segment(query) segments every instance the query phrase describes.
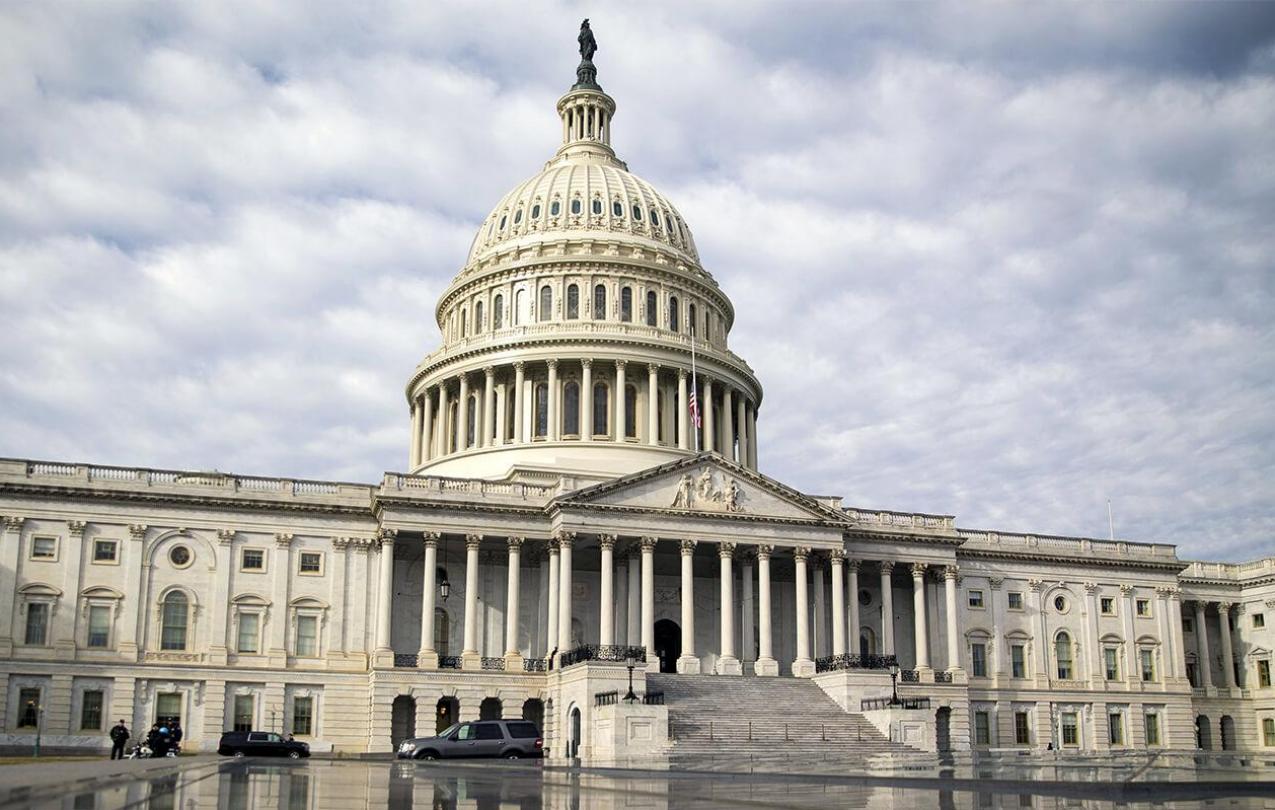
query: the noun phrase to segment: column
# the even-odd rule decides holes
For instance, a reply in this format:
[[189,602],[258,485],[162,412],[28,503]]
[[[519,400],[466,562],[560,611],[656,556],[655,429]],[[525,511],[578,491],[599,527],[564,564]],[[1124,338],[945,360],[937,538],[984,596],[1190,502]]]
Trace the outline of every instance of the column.
[[560,655],[570,650],[572,642],[571,634],[572,616],[572,553],[575,533],[563,532],[558,535],[560,553],[559,568],[558,646]]
[[678,369],[678,381],[677,420],[678,432],[677,441],[679,449],[689,449],[689,411],[687,373],[684,369]]
[[657,537],[644,537],[640,539],[641,571],[641,644],[645,649],[648,663],[654,664],[658,668],[658,663],[654,656],[653,636],[654,620],[654,579],[653,556],[657,541]]
[[826,640],[827,606],[825,583],[825,565],[820,554],[812,554],[809,560],[812,576],[812,583],[814,590],[814,615],[812,645],[812,657],[816,659],[820,658],[827,654],[828,645]]
[[1211,666],[1211,660],[1205,622],[1205,615],[1206,603],[1196,599],[1195,606],[1195,628],[1198,641],[1198,650],[1199,664],[1197,668],[1199,675],[1199,681],[1198,685],[1206,689],[1213,689]]
[[441,381],[438,388],[438,411],[437,450],[435,455],[439,457],[447,455],[450,451],[447,428],[448,408],[448,397],[446,381]]
[[409,452],[409,469],[414,468],[419,464],[420,443],[420,439],[422,432],[422,411],[419,400],[413,398],[411,405],[412,440]]
[[740,652],[741,664],[756,661],[757,654],[755,639],[755,617],[756,609],[754,594],[753,566],[752,562],[754,555],[750,550],[741,555],[741,628],[742,648]]
[[[0,531],[0,613],[10,618],[0,620],[0,655],[7,657],[12,655],[14,633],[22,640],[24,629],[13,628],[13,618],[17,612],[15,602],[21,533],[25,517],[8,515],[1,518]],[[135,571],[139,578],[142,568],[141,559],[142,541],[134,532],[132,543],[120,543],[121,563],[128,567],[130,584]],[[137,650],[136,635],[138,623],[135,616],[131,622],[127,620],[127,613],[126,620],[122,623],[119,648],[122,656],[135,658]],[[138,599],[129,600],[135,612]],[[139,593],[139,587],[128,591],[133,594]]]
[[525,538],[518,536],[509,536],[507,540],[508,555],[507,572],[507,587],[505,621],[505,649],[506,671],[521,671],[522,658],[518,644],[520,588],[520,550]]
[[469,448],[468,420],[469,410],[469,379],[467,373],[461,373],[460,378],[460,386],[457,416],[457,424],[453,427],[457,437],[456,446],[460,452]]
[[423,415],[422,420],[422,430],[420,442],[419,460],[422,464],[432,459],[433,440],[432,428],[433,418],[433,400],[427,389],[422,398]]
[[651,363],[648,367],[648,400],[647,439],[649,445],[658,445],[659,441],[658,404],[658,366]]
[[717,664],[717,674],[726,675],[742,675],[741,661],[735,656],[734,641],[734,610],[732,561],[735,550],[734,543],[721,543],[719,547],[720,605],[721,620],[720,625],[720,653]]
[[846,651],[845,608],[843,570],[844,552],[839,549],[831,551],[829,557],[831,576],[832,642],[832,655],[841,657]]
[[[1125,660],[1120,668],[1124,677],[1122,679],[1131,684],[1139,680],[1138,673],[1135,621],[1135,606],[1136,598],[1133,586],[1124,583],[1120,588],[1124,603],[1120,610],[1121,621],[1125,640],[1124,647],[1124,654]],[[1095,620],[1095,646],[1101,647]],[[1100,652],[1098,660],[1102,660]]]
[[880,565],[880,586],[882,594],[882,632],[881,654],[889,656],[895,655],[892,580],[892,571],[895,563],[888,561],[882,561]]
[[703,445],[702,449],[706,452],[714,452],[715,447],[713,397],[712,381],[710,377],[703,376],[703,397],[700,407],[702,412],[703,428]]
[[495,444],[497,420],[494,405],[495,384],[494,379],[494,368],[489,366],[484,369],[484,395],[482,417],[483,425],[479,442],[480,446],[487,447]]
[[[960,651],[958,631],[957,592],[957,582],[958,570],[955,565],[949,565],[944,568],[945,587],[948,672],[960,669]],[[1001,640],[998,634],[992,641],[993,649],[998,649],[1001,645]],[[991,592],[988,596],[992,599],[996,598],[995,592]],[[996,671],[996,666],[991,666],[992,673]]]
[[601,535],[599,539],[600,549],[600,621],[599,644],[603,646],[613,646],[615,621],[614,608],[614,567],[613,550],[617,538],[613,535]]
[[748,461],[747,466],[755,471],[758,467],[758,461],[757,457],[758,449],[758,438],[756,424],[756,405],[750,402],[747,411],[747,420],[748,424],[747,428],[749,440],[748,447]]
[[738,463],[742,466],[746,466],[749,453],[750,435],[747,429],[746,412],[746,398],[741,391],[736,397],[736,423],[739,437]]
[[558,360],[551,359],[547,361],[548,373],[547,391],[548,395],[547,414],[548,420],[547,441],[558,441],[560,434],[560,395],[557,372]]
[[591,372],[592,361],[588,358],[581,360],[582,370],[580,398],[580,413],[579,417],[580,429],[580,438],[585,441],[591,441],[593,437],[593,396]]
[[794,550],[796,605],[796,658],[792,666],[793,675],[799,677],[808,677],[814,674],[814,666],[811,658],[809,633],[810,627],[807,562],[810,552],[809,547],[798,547]]
[[695,654],[694,602],[694,587],[693,556],[696,540],[680,540],[681,566],[681,655],[677,662],[677,671],[681,674],[698,674],[700,670],[700,660]]
[[721,413],[722,417],[720,453],[729,460],[734,460],[734,437],[732,392],[730,388],[724,387]]
[[857,655],[861,653],[860,642],[861,625],[860,616],[860,606],[858,598],[859,588],[859,573],[861,562],[857,559],[847,559],[846,564],[848,579],[848,586],[847,603],[848,607],[847,652],[851,655]]
[[[227,627],[227,608],[229,604],[229,585],[231,573],[235,566],[233,560],[233,543],[236,532],[231,529],[221,529],[217,531],[218,541],[217,556],[222,564],[216,566],[211,627],[211,634],[209,647],[210,659],[215,665],[226,666],[228,649],[226,641]],[[121,560],[127,565],[130,561],[130,556],[124,555]]]
[[422,585],[423,591],[422,604],[420,641],[417,668],[430,669],[437,668],[438,656],[435,647],[435,608],[437,556],[439,533],[426,531],[423,535],[423,545],[424,553]]
[[621,442],[625,441],[626,427],[626,398],[625,394],[626,386],[625,374],[626,360],[616,360],[616,385],[614,394],[615,406],[615,412],[614,441]]
[[1163,683],[1169,683],[1176,675],[1176,663],[1179,652],[1171,627],[1173,619],[1173,607],[1171,599],[1171,589],[1167,587],[1161,587],[1156,589],[1157,597],[1157,614],[1160,638],[1163,639],[1159,664],[1159,675]]
[[640,552],[636,546],[630,545],[626,553],[627,567],[626,571],[627,581],[626,595],[627,599],[625,644],[631,647],[641,645],[641,583]]
[[758,613],[759,653],[754,669],[755,674],[761,676],[778,676],[778,665],[773,655],[770,567],[770,558],[774,547],[770,545],[760,545],[756,548],[758,567],[758,594],[759,602]]
[[524,410],[525,366],[523,361],[514,362],[515,373],[514,392],[514,432],[513,441],[518,444],[524,441],[524,423],[525,415]]
[[382,528],[378,533],[380,551],[379,564],[378,611],[376,629],[376,663],[388,666],[392,665],[391,625],[394,543],[396,534],[395,530]]
[[555,537],[548,542],[548,561],[547,628],[545,646],[545,657],[552,659],[558,650],[558,622],[560,562],[558,541]]
[[913,579],[915,620],[914,627],[916,658],[916,669],[921,670],[930,668],[928,648],[928,634],[926,620],[925,591],[925,576],[928,566],[923,563],[913,563],[911,570]]
[[466,582],[463,636],[462,669],[481,669],[481,655],[478,648],[478,625],[477,610],[479,583],[479,553],[482,536],[477,534],[466,535]]
[[[1224,683],[1228,689],[1233,690],[1237,687],[1234,664],[1230,623],[1229,619],[1234,605],[1226,602],[1218,604],[1219,610],[1220,633],[1222,648],[1222,660]],[[1129,644],[1132,648],[1132,639]]]

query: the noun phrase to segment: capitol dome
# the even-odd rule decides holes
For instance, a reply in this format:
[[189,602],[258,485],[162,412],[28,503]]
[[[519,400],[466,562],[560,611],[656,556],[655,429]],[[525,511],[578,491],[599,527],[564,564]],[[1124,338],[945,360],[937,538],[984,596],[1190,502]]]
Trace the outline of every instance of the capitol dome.
[[[584,480],[606,480],[701,451],[711,451],[756,468],[756,416],[763,392],[750,367],[727,347],[735,312],[729,300],[702,266],[686,219],[662,193],[629,170],[610,145],[616,102],[594,82],[591,63],[583,62],[575,86],[557,102],[563,143],[541,171],[504,195],[478,229],[465,264],[439,300],[435,313],[444,344],[419,364],[406,387],[412,420],[411,471],[435,476],[511,480],[568,475]],[[693,403],[701,417],[695,425]]]

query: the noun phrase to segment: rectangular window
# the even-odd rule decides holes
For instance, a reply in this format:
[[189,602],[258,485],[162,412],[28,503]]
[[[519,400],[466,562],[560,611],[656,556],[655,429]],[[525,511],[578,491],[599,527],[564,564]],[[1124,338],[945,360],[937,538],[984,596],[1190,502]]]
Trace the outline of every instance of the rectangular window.
[[299,556],[299,574],[321,575],[323,570],[323,554],[316,552],[301,552]]
[[1065,746],[1078,746],[1078,722],[1076,713],[1069,712],[1061,714],[1061,743]]
[[1111,616],[1115,616],[1115,599],[1112,597],[1100,597],[1100,611],[1102,615]]
[[318,655],[318,644],[317,631],[318,621],[316,616],[298,616],[296,627],[296,656],[301,657],[314,657]]
[[1271,687],[1271,671],[1269,659],[1257,660],[1258,686],[1261,688]]
[[1262,720],[1263,742],[1264,746],[1269,747],[1275,747],[1275,718],[1265,718]]
[[1256,613],[1252,615],[1252,626],[1256,629],[1261,629],[1265,627],[1264,617],[1264,613]]
[[975,677],[986,677],[987,673],[986,660],[986,645],[981,643],[971,644],[971,663],[972,675]]
[[99,690],[93,690],[82,693],[80,730],[101,730],[102,724],[102,715],[104,699],[104,693]]
[[1113,746],[1124,746],[1123,714],[1119,712],[1111,712],[1108,717],[1109,721],[1109,744]]
[[182,718],[183,698],[182,693],[158,693],[156,697],[156,721],[172,722],[173,720],[180,722]]
[[1114,681],[1119,679],[1119,673],[1117,649],[1113,647],[1105,647],[1103,650],[1106,680]]
[[1193,632],[1193,622],[1191,618],[1187,617],[1183,617],[1182,624],[1184,632]]
[[1139,650],[1139,657],[1142,681],[1147,682],[1152,682],[1156,680],[1153,650]]
[[260,571],[264,570],[264,550],[260,549],[243,549],[241,559],[241,568],[246,571]]
[[1019,745],[1030,745],[1030,735],[1029,714],[1025,711],[1019,711],[1014,713],[1015,739],[1015,743]]
[[41,690],[37,688],[24,688],[19,691],[18,728],[36,728],[39,722],[39,712],[41,705]]
[[258,653],[259,620],[260,616],[254,613],[240,613],[238,621],[238,628],[237,649],[238,653]]
[[254,711],[254,695],[236,695],[234,699],[233,731],[252,731]]
[[1024,610],[1024,601],[1023,594],[1020,592],[1009,591],[1007,595],[1008,608],[1011,610]]
[[55,560],[57,556],[57,537],[34,537],[32,540],[31,555],[31,559],[36,560]]
[[1135,599],[1135,612],[1137,617],[1144,618],[1150,618],[1151,616],[1150,599]]
[[972,608],[984,608],[984,594],[982,590],[970,590],[968,593],[968,605]]
[[1195,662],[1189,661],[1186,664],[1186,673],[1189,684],[1194,688],[1198,686],[1197,677],[1197,667]]
[[49,610],[50,606],[46,603],[38,603],[34,602],[27,605],[27,616],[25,632],[25,643],[29,645],[45,645],[47,641]]
[[87,643],[88,648],[109,648],[110,624],[111,608],[99,605],[89,607]]
[[312,734],[313,716],[313,697],[296,696],[293,700],[292,729],[292,734],[308,736]]
[[975,724],[975,744],[985,746],[990,745],[990,716],[988,712],[984,711],[977,711],[974,716]]
[[1010,646],[1011,660],[1011,677],[1018,679],[1025,678],[1025,649],[1024,645],[1018,644]]
[[95,539],[93,549],[93,561],[100,563],[112,563],[117,561],[118,545],[117,541],[109,539]]
[[1146,744],[1149,746],[1156,746],[1160,745],[1160,733],[1159,716],[1155,713],[1147,713],[1145,716],[1145,728]]

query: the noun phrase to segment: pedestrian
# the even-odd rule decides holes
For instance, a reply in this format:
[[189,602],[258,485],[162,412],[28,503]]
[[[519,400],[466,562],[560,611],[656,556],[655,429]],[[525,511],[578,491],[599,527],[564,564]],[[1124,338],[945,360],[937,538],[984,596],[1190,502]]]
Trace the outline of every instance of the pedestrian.
[[147,738],[147,744],[151,751],[151,756],[156,757],[162,756],[163,742],[160,724],[153,724]]
[[119,759],[123,759],[125,755],[125,743],[129,739],[130,735],[123,719],[120,719],[116,726],[110,730],[109,735],[112,742],[111,760]]
[[170,731],[172,742],[172,746],[175,752],[176,753],[180,753],[180,744],[184,736],[180,724],[180,720],[174,720],[171,726]]

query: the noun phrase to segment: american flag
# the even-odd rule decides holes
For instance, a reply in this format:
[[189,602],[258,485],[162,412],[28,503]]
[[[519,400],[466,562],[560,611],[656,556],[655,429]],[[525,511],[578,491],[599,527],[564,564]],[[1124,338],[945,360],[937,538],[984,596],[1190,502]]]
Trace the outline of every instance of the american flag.
[[701,420],[696,392],[692,389],[689,396],[689,407],[691,423],[695,428],[701,428]]

